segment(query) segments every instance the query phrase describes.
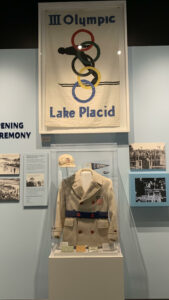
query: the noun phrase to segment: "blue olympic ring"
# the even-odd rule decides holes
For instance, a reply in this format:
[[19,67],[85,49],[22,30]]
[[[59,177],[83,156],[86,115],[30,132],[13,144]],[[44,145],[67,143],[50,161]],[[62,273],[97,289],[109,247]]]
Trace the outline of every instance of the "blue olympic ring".
[[85,85],[86,84],[90,85],[92,89],[92,93],[90,97],[88,99],[84,100],[79,99],[76,95],[75,92],[76,87],[79,86],[78,82],[75,83],[72,89],[72,94],[75,100],[81,103],[86,103],[90,101],[91,101],[91,100],[95,95],[95,88],[94,86],[90,81],[86,80],[81,80],[81,83],[82,81]]

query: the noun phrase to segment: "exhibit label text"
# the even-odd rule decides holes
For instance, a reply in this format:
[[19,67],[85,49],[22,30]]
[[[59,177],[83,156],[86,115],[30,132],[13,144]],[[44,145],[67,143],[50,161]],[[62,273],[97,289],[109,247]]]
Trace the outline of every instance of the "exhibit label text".
[[115,16],[100,16],[94,17],[96,16],[85,17],[81,17],[77,14],[74,15],[68,14],[64,16],[63,16],[59,14],[52,14],[47,16],[49,16],[49,25],[60,25],[64,24],[69,25],[75,24],[73,25],[80,25],[84,26],[89,25],[95,25],[100,26],[104,24],[115,23]]
[[[0,129],[3,131],[0,131],[0,139],[29,139],[31,134],[31,132],[23,131],[20,130],[25,128],[23,122],[0,122]],[[11,131],[6,131],[6,130],[10,130]]]
[[[108,109],[107,106],[104,106],[104,109],[90,109],[90,107],[88,106],[86,107],[79,107],[79,117],[81,118],[85,117],[89,118],[98,117],[114,117],[115,115],[115,108],[113,105],[112,107]],[[69,110],[65,108],[64,106],[62,110],[58,110],[54,111],[53,105],[52,107],[51,105],[49,115],[50,113],[50,118],[72,118],[76,117],[75,115],[75,111],[73,110]]]

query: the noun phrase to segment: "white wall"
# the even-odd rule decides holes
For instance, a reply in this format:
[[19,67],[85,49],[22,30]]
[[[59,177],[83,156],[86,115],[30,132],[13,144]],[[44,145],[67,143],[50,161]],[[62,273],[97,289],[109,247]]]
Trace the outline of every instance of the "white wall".
[[[169,170],[169,151],[168,147],[169,143],[169,119],[168,115],[169,111],[169,46],[164,47],[133,47],[129,48],[129,70],[131,121],[131,131],[129,135],[129,143],[138,142],[166,142],[166,147],[167,172]],[[169,273],[169,212],[168,208],[148,208],[136,208],[132,210],[132,216],[129,217],[131,229],[127,235],[126,228],[122,232],[126,256],[126,262],[128,274],[128,284],[126,293],[128,297],[158,299],[169,298],[169,287],[168,283]],[[121,162],[123,158],[122,156],[120,162],[121,175],[126,196],[128,193],[127,172],[121,168]],[[136,229],[132,226],[136,225]]]
[[[47,298],[47,265],[48,267],[47,257],[49,253],[50,241],[50,233],[49,210],[43,209],[23,209],[23,180],[22,176],[23,172],[22,162],[21,164],[21,199],[19,203],[0,203],[0,299],[20,299]],[[0,153],[24,153],[36,151],[39,139],[37,125],[37,106],[38,88],[37,55],[37,50],[0,50],[0,57],[0,122],[24,122],[24,127],[23,131],[31,132],[30,139],[21,140],[13,139],[0,139]],[[11,130],[0,130],[5,132]]]
[[[125,258],[125,292],[126,298],[169,298],[169,287],[168,283],[169,273],[169,212],[167,208],[138,208],[130,211],[128,203],[129,199],[129,184],[128,175],[129,169],[128,142],[165,142],[167,155],[167,171],[168,165],[169,123],[168,119],[169,103],[169,47],[130,47],[129,52],[129,73],[131,120],[131,134],[98,134],[94,136],[89,135],[57,136],[52,137],[56,143],[77,142],[117,142],[119,146],[118,156],[119,164],[119,206],[122,247]],[[50,202],[48,209],[23,209],[22,172],[21,168],[21,199],[19,203],[0,203],[0,299],[24,299],[47,298],[48,256],[50,249],[50,225],[51,219]],[[25,131],[32,131],[30,140],[0,140],[0,153],[21,153],[38,151],[41,146],[41,141],[38,132],[38,115],[37,111],[38,87],[38,51],[31,50],[0,50],[0,100],[1,104],[0,115],[0,122],[24,121]]]

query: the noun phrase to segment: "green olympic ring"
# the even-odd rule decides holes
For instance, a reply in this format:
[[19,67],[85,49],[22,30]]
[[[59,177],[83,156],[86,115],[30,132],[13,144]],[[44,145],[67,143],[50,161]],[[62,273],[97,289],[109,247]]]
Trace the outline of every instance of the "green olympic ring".
[[[100,56],[100,48],[99,47],[95,42],[91,41],[84,41],[86,42],[82,42],[81,45],[82,46],[86,46],[91,45],[95,46],[95,47],[97,51],[96,57],[92,60],[95,62]],[[80,57],[80,50],[79,52],[78,50],[77,55],[82,62],[85,63],[85,59],[84,61],[82,57]]]

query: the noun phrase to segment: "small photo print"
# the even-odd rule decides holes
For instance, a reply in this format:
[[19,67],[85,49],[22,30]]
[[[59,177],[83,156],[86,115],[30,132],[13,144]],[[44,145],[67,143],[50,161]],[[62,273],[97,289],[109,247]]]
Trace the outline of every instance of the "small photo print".
[[135,178],[135,184],[136,198],[136,202],[148,202],[152,203],[156,202],[160,203],[161,202],[166,202],[166,183],[165,178]]
[[0,154],[0,175],[5,176],[5,175],[9,176],[14,175],[19,175],[20,171],[20,155],[18,154]]
[[34,173],[30,174],[27,174],[26,177],[26,187],[43,187],[44,185],[44,174],[42,173]]
[[163,172],[166,168],[165,151],[165,144],[163,143],[134,143],[129,146],[130,165],[130,169],[133,171],[138,171],[143,170],[143,171],[147,170],[152,171],[158,170],[158,171],[162,170]]
[[8,178],[1,178],[0,181],[0,201],[2,202],[19,201],[20,197],[20,180],[18,179],[12,178],[6,179]]

